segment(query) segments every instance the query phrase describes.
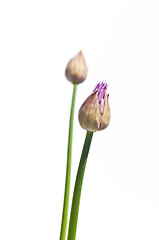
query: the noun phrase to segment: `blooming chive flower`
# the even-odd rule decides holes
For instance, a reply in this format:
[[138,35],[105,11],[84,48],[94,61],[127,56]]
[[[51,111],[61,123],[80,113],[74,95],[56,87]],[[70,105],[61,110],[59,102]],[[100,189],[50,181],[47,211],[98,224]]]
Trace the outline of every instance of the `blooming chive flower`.
[[78,116],[81,127],[88,131],[97,131],[105,129],[109,124],[110,120],[110,109],[108,100],[109,96],[109,94],[107,94],[107,87],[108,87],[107,83],[103,82],[99,82],[96,86],[93,92],[85,101],[82,105],[79,111],[79,115]]
[[87,68],[84,57],[83,56],[82,51],[80,51],[74,58],[70,60],[66,68],[65,74],[68,80],[72,82],[74,84],[78,84],[82,83],[85,79],[87,74]]

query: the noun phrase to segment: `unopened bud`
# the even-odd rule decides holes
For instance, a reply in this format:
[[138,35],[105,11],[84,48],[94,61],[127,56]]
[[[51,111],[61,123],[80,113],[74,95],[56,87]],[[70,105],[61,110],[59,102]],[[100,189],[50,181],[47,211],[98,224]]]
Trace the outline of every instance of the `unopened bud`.
[[72,82],[74,84],[78,84],[82,83],[85,79],[87,74],[87,68],[84,57],[83,56],[82,51],[80,51],[74,58],[70,60],[66,68],[65,74],[68,80]]
[[109,124],[110,120],[110,109],[108,100],[109,96],[110,95],[106,93],[107,88],[107,84],[103,82],[99,82],[101,83],[98,83],[92,94],[88,97],[82,105],[79,111],[79,115],[78,116],[81,127],[88,131],[97,131],[105,129]]

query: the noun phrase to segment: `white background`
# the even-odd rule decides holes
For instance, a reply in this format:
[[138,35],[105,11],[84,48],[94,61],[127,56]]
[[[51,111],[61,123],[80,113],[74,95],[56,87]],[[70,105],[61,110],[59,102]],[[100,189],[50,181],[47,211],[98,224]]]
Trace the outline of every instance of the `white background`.
[[64,73],[67,62],[82,49],[88,66],[88,76],[85,82],[78,87],[75,116],[71,188],[71,197],[77,169],[85,135],[85,131],[79,126],[77,115],[79,107],[92,91],[96,83],[101,80],[107,81],[109,85],[111,120],[109,127],[105,130],[94,134],[86,169],[81,199],[77,235],[76,240],[95,240],[99,239],[110,240],[159,240],[159,111],[159,2],[154,0],[135,0],[131,1],[121,0],[81,0],[35,1],[37,0],[17,1],[1,0],[0,7],[0,149],[0,240],[7,240],[53,240],[59,239],[63,200],[70,107],[73,87],[65,78]]

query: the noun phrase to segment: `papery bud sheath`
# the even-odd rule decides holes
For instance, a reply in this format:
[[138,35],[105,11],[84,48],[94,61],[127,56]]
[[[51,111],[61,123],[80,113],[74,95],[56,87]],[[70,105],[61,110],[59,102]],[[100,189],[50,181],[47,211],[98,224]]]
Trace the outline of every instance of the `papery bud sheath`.
[[102,82],[98,84],[93,92],[85,101],[80,108],[78,116],[81,127],[88,131],[93,131],[93,132],[105,129],[109,124],[110,120],[110,116],[109,98],[109,94],[106,93],[107,88],[107,84]]
[[80,51],[74,58],[70,60],[66,68],[65,74],[67,79],[74,84],[78,84],[82,83],[85,79],[87,75],[87,68],[84,57],[83,56],[82,51]]

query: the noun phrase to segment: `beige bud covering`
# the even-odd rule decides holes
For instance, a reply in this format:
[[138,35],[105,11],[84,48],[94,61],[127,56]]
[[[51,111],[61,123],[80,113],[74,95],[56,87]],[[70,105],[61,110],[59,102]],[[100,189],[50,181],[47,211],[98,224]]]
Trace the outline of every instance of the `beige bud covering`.
[[65,74],[68,80],[72,82],[73,84],[77,84],[81,83],[85,80],[87,73],[87,68],[84,57],[83,56],[82,51],[80,51],[74,58],[70,60],[66,68]]
[[88,131],[97,131],[105,129],[109,124],[110,120],[110,115],[111,117],[109,104],[108,100],[109,96],[108,94],[105,98],[105,101],[100,104],[99,105],[98,99],[98,95],[97,91],[96,91],[89,96],[82,105],[79,111],[79,112],[78,116],[81,127]]

